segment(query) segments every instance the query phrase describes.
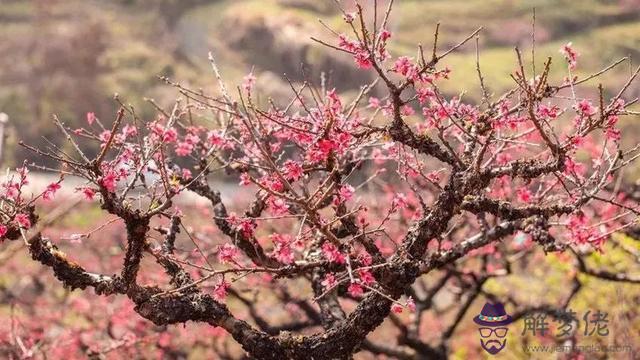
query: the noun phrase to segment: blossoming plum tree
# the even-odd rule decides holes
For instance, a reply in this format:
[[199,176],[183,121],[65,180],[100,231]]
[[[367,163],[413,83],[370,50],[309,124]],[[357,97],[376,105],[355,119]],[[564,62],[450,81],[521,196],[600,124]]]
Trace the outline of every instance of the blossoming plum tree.
[[[292,90],[292,99],[284,104],[256,102],[254,75],[249,75],[235,96],[227,90],[212,59],[222,96],[212,96],[164,79],[188,101],[178,101],[170,112],[158,107],[158,117],[146,122],[124,103],[108,128],[92,112],[87,115],[87,128],[71,129],[55,120],[74,152],[26,147],[60,163],[60,180],[49,185],[40,195],[29,197],[23,190],[29,179],[26,165],[3,182],[0,210],[0,238],[24,242],[33,259],[51,270],[66,289],[92,289],[101,296],[118,295],[130,299],[137,314],[159,326],[198,321],[227,331],[251,357],[262,359],[344,359],[361,350],[397,358],[447,357],[450,337],[477,296],[493,296],[481,287],[490,278],[510,273],[515,254],[531,255],[538,247],[547,252],[568,252],[578,272],[613,281],[640,282],[632,276],[589,267],[582,255],[601,248],[611,234],[634,225],[638,205],[620,190],[620,171],[639,156],[638,148],[623,149],[616,124],[620,116],[632,114],[622,96],[639,71],[610,99],[600,86],[593,99],[579,98],[574,90],[617,64],[584,79],[571,76],[554,86],[549,77],[551,58],[538,72],[528,71],[517,48],[513,89],[498,98],[487,90],[478,64],[482,101],[477,104],[464,102],[461,96],[446,97],[439,84],[448,80],[450,69],[439,67],[445,57],[478,35],[480,29],[447,51],[439,52],[437,28],[431,54],[419,46],[418,58],[392,56],[387,48],[394,35],[387,28],[392,1],[386,11],[369,20],[359,5],[355,13],[343,12],[351,35],[333,33],[334,41],[316,41],[352,57],[359,70],[373,72],[377,78],[350,101],[334,90],[318,89],[308,82]],[[47,235],[36,204],[52,198],[70,176],[82,178],[85,184],[75,190],[123,223],[127,236],[120,271],[113,275],[93,273],[61,251]],[[449,282],[460,287],[460,300],[447,327],[431,341],[422,340],[419,331],[423,313],[433,310],[433,297]],[[205,246],[190,232],[194,227],[175,202],[187,192],[207,200],[213,210],[214,240]],[[292,321],[272,319],[234,288],[244,283],[267,290],[297,316]],[[366,337],[388,317],[398,330],[397,345],[376,343]],[[144,284],[145,257],[151,258],[167,276],[167,283]],[[239,192],[254,196],[243,212],[231,212],[223,199]],[[225,303],[227,296],[237,297],[250,310],[247,319],[238,318]],[[240,189],[225,196],[215,188],[213,179],[233,177]],[[561,49],[569,74],[578,64],[578,53],[568,44]],[[101,150],[93,156],[82,150],[82,142],[99,142]],[[578,282],[564,305],[552,304],[535,309],[551,312],[566,305],[580,287]],[[195,251],[182,251],[179,242],[192,242]],[[368,97],[373,88],[384,89],[383,97]],[[533,308],[518,305],[517,319]],[[411,322],[397,317],[401,312],[410,313]],[[520,239],[516,246],[505,240]]]

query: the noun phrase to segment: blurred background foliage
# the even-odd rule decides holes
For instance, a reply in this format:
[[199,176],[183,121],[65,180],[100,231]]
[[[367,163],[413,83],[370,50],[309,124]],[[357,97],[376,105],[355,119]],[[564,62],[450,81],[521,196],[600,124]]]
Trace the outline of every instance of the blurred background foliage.
[[[307,79],[319,84],[323,73],[328,87],[354,92],[373,74],[355,69],[349,56],[325,49],[310,40],[310,35],[329,40],[332,35],[319,24],[319,18],[336,29],[346,31],[339,11],[333,1],[294,0],[1,0],[0,8],[0,111],[10,115],[11,126],[3,165],[16,165],[26,159],[33,161],[36,157],[16,145],[19,138],[32,145],[44,145],[43,135],[60,145],[51,117],[54,113],[72,127],[83,126],[86,112],[93,111],[107,124],[114,115],[117,105],[112,97],[117,93],[123,102],[134,104],[143,118],[152,119],[156,110],[144,100],[152,97],[160,104],[169,104],[178,93],[157,78],[162,75],[189,86],[215,92],[215,83],[207,58],[207,51],[213,50],[228,85],[233,87],[252,69],[257,76],[260,92],[276,99],[288,98],[290,89],[285,76],[295,82]],[[485,28],[480,38],[480,63],[490,90],[498,94],[513,85],[509,75],[515,67],[514,45],[530,50],[534,6],[536,10],[536,63],[540,66],[547,56],[556,57],[552,73],[559,81],[567,74],[558,50],[562,44],[572,41],[581,54],[577,76],[591,73],[624,56],[640,60],[640,0],[543,0],[527,1],[505,0],[439,0],[423,1],[403,0],[396,2],[390,25],[394,38],[392,55],[415,55],[417,42],[431,48],[436,23],[441,22],[440,49],[453,45],[480,26]],[[451,96],[463,93],[467,101],[478,101],[479,89],[475,66],[476,50],[472,43],[446,59],[445,64],[453,69],[451,80],[444,86]],[[602,78],[605,88],[614,93],[629,73],[631,62]],[[640,95],[640,87],[630,89],[629,97]],[[349,0],[342,3],[349,9]]]
[[[258,78],[259,91],[277,100],[290,97],[290,88],[283,74],[295,82],[307,79],[319,83],[323,72],[328,86],[353,94],[372,75],[354,68],[351,57],[324,49],[310,40],[310,35],[329,40],[332,35],[319,24],[318,17],[337,30],[346,31],[339,12],[332,1],[306,0],[0,0],[0,111],[10,115],[9,141],[2,165],[16,165],[27,159],[30,163],[38,158],[16,145],[19,138],[34,146],[45,146],[44,136],[59,145],[63,142],[51,120],[54,113],[73,127],[83,126],[86,112],[92,111],[107,124],[112,119],[118,106],[114,99],[115,92],[123,102],[133,104],[144,119],[152,119],[157,111],[144,98],[154,98],[159,104],[168,105],[176,98],[177,92],[157,77],[165,76],[186,85],[213,93],[217,87],[206,55],[211,50],[215,54],[226,82],[231,89],[252,69]],[[592,73],[627,55],[633,60],[600,79],[610,95],[617,92],[634,65],[640,63],[640,0],[437,0],[425,1],[397,0],[390,25],[394,41],[391,54],[415,56],[417,42],[431,48],[436,23],[441,22],[439,49],[445,49],[459,41],[480,26],[486,27],[480,38],[480,62],[488,88],[497,95],[514,85],[509,75],[515,68],[514,45],[520,46],[530,58],[533,7],[536,11],[536,63],[540,70],[547,56],[554,56],[552,75],[559,82],[566,74],[566,67],[557,49],[570,40],[581,54],[576,75],[581,76]],[[555,302],[566,294],[573,269],[563,255],[543,255],[541,251],[534,264],[522,262],[510,277],[488,282],[487,291],[534,305]],[[582,315],[586,310],[611,310],[611,337],[600,339],[581,339],[588,343],[637,344],[639,334],[628,331],[639,327],[637,305],[640,301],[637,287],[583,277],[583,290],[571,305]],[[445,89],[449,95],[463,95],[467,101],[478,102],[480,93],[476,72],[476,52],[472,42],[444,62],[454,70]],[[608,244],[604,255],[595,253],[588,259],[590,265],[615,270],[629,268],[629,252],[619,245]],[[476,329],[468,320],[456,338],[454,358],[479,358]],[[90,227],[100,214],[96,207],[67,218],[61,229]],[[511,346],[503,358],[547,358],[548,354],[527,355],[517,346]],[[521,338],[519,322],[510,334],[513,343],[540,343],[543,339]],[[626,244],[638,256],[640,242],[621,235],[617,243]],[[11,270],[0,278],[0,285],[8,289],[17,278]],[[22,253],[11,260],[17,268],[32,262]],[[640,97],[640,87],[637,83],[628,90],[628,98]],[[624,127],[630,131],[638,132],[638,127],[630,117]],[[373,336],[388,336],[388,330],[382,327]],[[479,300],[470,311],[477,313],[482,305]],[[424,322],[437,327],[439,318]],[[74,300],[87,294],[73,293]],[[58,291],[56,283],[46,291]],[[445,307],[452,299],[442,299]],[[632,142],[637,142],[637,136],[630,136]]]

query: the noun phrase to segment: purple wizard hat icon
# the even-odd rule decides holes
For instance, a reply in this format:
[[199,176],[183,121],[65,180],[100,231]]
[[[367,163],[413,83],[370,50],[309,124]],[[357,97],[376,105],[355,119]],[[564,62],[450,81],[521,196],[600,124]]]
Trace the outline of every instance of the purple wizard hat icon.
[[480,326],[479,329],[481,340],[480,338],[482,348],[491,354],[496,354],[502,350],[506,344],[506,337],[508,330],[506,326],[513,321],[512,317],[506,313],[503,304],[499,303],[487,303],[483,307],[480,314],[474,317],[473,321]]

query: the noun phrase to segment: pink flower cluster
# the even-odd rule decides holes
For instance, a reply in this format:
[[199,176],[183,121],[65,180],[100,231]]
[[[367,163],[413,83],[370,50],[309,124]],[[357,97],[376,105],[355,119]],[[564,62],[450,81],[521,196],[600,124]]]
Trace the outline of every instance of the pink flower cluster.
[[577,51],[573,49],[571,41],[561,47],[560,52],[562,54],[563,54],[568,64],[570,69],[573,70],[576,68],[577,64],[577,58],[579,57],[579,53]]

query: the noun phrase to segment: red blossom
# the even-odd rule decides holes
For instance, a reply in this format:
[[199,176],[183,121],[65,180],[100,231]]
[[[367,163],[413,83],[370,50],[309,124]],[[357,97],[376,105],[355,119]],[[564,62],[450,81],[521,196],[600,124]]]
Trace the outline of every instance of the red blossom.
[[404,307],[400,304],[394,302],[391,306],[391,311],[394,313],[399,314],[403,312]]
[[226,298],[228,290],[231,286],[231,284],[223,279],[222,279],[214,286],[213,293],[214,298],[218,301],[224,301]]

